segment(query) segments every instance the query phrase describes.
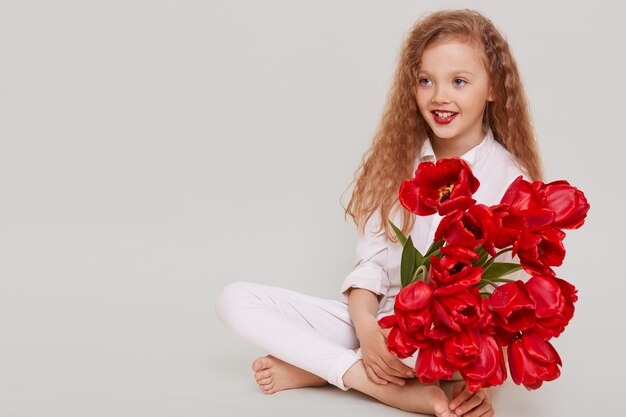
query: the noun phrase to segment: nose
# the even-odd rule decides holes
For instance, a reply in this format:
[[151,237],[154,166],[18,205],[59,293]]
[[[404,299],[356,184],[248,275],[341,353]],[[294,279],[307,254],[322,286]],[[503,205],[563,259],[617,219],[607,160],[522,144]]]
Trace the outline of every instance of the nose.
[[443,86],[439,85],[435,87],[435,89],[434,93],[430,101],[434,104],[447,104],[451,102],[451,96],[448,89]]

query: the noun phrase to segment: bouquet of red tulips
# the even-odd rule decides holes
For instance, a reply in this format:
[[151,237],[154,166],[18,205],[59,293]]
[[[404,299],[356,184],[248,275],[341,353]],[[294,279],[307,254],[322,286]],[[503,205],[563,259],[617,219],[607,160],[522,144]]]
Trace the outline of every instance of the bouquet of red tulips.
[[[560,335],[573,316],[577,290],[569,282],[557,277],[552,267],[561,265],[565,255],[563,229],[575,229],[581,227],[590,207],[583,193],[564,180],[547,183],[525,181],[520,175],[510,186],[497,206],[478,205],[472,197],[480,185],[469,166],[459,158],[420,163],[414,179],[403,182],[399,192],[399,199],[404,208],[417,215],[430,215],[438,212],[443,217],[435,234],[435,240],[424,256],[415,248],[410,237],[406,237],[392,222],[391,225],[403,247],[401,262],[402,288],[395,300],[394,314],[380,319],[381,328],[391,328],[387,341],[388,349],[401,359],[411,356],[419,349],[414,371],[422,383],[430,383],[439,379],[450,379],[458,370],[471,391],[502,384],[507,376],[503,347],[507,347],[508,364],[513,381],[530,389],[537,389],[546,381],[555,380],[560,374],[561,359],[549,340]],[[532,277],[525,282],[504,278],[521,267]],[[500,262],[495,259],[509,251],[519,258],[520,263]]]

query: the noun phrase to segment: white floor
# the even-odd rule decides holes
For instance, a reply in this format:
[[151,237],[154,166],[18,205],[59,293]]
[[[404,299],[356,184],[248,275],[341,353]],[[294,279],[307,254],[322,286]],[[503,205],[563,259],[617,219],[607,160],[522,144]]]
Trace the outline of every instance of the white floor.
[[[183,303],[178,303],[165,314],[164,307],[156,304],[149,310],[120,310],[120,321],[111,309],[106,320],[99,323],[72,312],[62,323],[58,312],[51,316],[14,317],[1,323],[7,335],[0,346],[0,417],[224,417],[233,416],[278,417],[337,416],[354,417],[377,416],[400,416],[409,414],[386,406],[356,392],[345,392],[331,386],[284,391],[270,396],[263,395],[255,384],[250,366],[251,362],[263,353],[226,331],[217,321],[202,292],[194,307],[185,312]],[[497,393],[494,401],[497,417],[530,417],[592,416],[599,410],[610,410],[618,401],[617,384],[606,379],[611,367],[615,367],[615,356],[607,355],[586,356],[590,361],[575,360],[582,350],[563,345],[562,353],[565,361],[562,377],[532,392],[509,383]],[[185,299],[191,299],[192,294],[186,294]]]

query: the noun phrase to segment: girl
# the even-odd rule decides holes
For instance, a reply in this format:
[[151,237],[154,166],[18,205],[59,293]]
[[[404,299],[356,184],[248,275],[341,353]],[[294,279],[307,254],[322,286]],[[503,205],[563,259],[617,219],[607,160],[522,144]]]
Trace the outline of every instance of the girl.
[[418,21],[404,44],[394,82],[379,129],[355,177],[355,188],[346,210],[356,223],[359,231],[355,266],[342,285],[342,300],[327,300],[299,294],[288,290],[247,283],[232,283],[224,289],[217,302],[217,313],[221,322],[271,354],[254,361],[252,366],[258,385],[267,395],[286,389],[330,383],[344,390],[355,389],[402,410],[441,416],[464,415],[473,417],[494,415],[488,388],[471,393],[460,380],[428,385],[419,384],[413,373],[415,357],[400,361],[388,351],[385,342],[388,332],[378,326],[377,319],[393,313],[394,299],[401,287],[399,270],[402,248],[386,220],[390,219],[412,237],[414,244],[423,253],[432,241],[440,219],[439,215],[417,217],[399,207],[397,196],[402,181],[411,178],[419,162],[459,156],[468,162],[481,185],[474,197],[478,202],[489,205],[498,203],[510,183],[520,174],[535,181],[541,179],[542,175],[536,144],[519,73],[506,41],[490,21],[473,10],[436,12]]

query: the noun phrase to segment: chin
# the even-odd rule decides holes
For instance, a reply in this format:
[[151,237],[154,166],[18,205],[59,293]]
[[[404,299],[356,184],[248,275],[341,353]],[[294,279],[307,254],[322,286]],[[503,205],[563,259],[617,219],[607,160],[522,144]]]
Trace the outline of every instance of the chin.
[[431,126],[431,130],[434,136],[440,139],[451,139],[457,136],[456,132],[447,129],[443,129],[437,128],[433,129]]

